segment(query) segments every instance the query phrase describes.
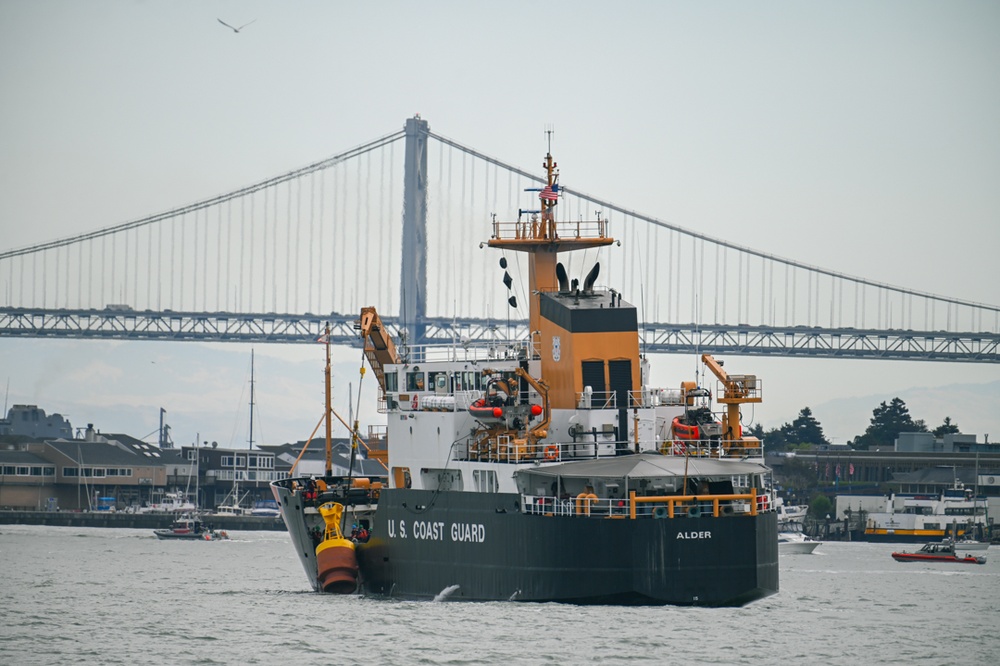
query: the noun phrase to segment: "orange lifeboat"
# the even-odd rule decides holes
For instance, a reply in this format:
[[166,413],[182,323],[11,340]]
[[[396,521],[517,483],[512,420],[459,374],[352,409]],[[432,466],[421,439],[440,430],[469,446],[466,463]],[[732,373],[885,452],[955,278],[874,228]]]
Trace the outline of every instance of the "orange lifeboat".
[[701,439],[699,429],[699,425],[695,424],[694,425],[682,423],[679,417],[675,417],[672,422],[672,432],[675,439],[684,440],[697,440]]
[[316,548],[318,580],[321,588],[324,592],[338,594],[349,594],[355,592],[358,586],[358,566],[354,543],[343,537],[340,526],[344,506],[335,502],[328,502],[318,508],[326,524],[326,529],[323,540]]
[[485,422],[496,422],[502,419],[504,414],[503,407],[491,405],[484,399],[481,398],[468,407],[469,413],[477,420]]

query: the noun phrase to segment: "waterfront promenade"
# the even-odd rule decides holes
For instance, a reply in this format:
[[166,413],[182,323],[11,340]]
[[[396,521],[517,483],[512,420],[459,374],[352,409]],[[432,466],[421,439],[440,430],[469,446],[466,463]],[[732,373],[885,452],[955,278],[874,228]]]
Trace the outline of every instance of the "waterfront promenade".
[[[94,511],[0,511],[0,525],[37,525],[79,527],[128,528],[143,529],[167,529],[171,524],[176,516],[166,513],[141,513]],[[280,517],[202,515],[202,520],[216,529],[264,531],[285,531],[285,525]]]

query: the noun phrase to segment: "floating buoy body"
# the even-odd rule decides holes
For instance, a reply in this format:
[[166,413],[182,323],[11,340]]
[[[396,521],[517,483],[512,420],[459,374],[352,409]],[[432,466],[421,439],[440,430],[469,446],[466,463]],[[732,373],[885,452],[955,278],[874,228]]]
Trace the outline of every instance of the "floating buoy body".
[[318,577],[320,587],[324,592],[336,594],[350,594],[356,592],[358,581],[358,565],[355,550],[355,545],[351,540],[340,538],[324,540],[316,549]]

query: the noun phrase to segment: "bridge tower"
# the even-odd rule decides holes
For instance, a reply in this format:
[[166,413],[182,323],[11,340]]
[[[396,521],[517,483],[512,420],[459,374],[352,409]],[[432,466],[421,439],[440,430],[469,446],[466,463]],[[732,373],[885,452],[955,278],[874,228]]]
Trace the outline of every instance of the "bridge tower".
[[399,322],[408,331],[409,345],[420,344],[424,339],[426,328],[425,320],[427,301],[426,287],[427,191],[427,147],[429,131],[428,123],[418,115],[405,121],[405,162],[401,273]]

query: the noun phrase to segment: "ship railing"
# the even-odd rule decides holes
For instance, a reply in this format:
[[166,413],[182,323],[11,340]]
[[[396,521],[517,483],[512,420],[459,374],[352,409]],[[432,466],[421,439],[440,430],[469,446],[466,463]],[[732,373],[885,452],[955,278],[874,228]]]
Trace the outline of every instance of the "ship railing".
[[665,455],[684,456],[702,458],[733,459],[745,459],[762,460],[764,456],[760,440],[733,440],[725,441],[717,438],[692,440],[686,439],[666,439],[661,442],[659,448],[660,452]]
[[495,220],[493,224],[493,240],[523,240],[527,241],[565,239],[600,239],[607,238],[607,220],[577,221],[560,221],[544,220],[537,216],[533,216],[529,219],[522,219],[512,222]]
[[599,498],[595,495],[590,497],[581,497],[559,498],[551,496],[522,495],[522,511],[527,514],[550,516],[581,517],[592,517],[626,519],[630,512],[628,500],[620,498]]
[[629,492],[630,518],[635,519],[641,516],[648,516],[654,518],[694,517],[705,516],[720,517],[742,515],[755,516],[765,511],[773,510],[768,494],[758,494],[757,488],[751,488],[748,493],[680,495],[639,496],[633,491]]
[[691,495],[639,496],[631,490],[628,498],[612,497],[601,498],[593,494],[581,494],[575,497],[559,497],[547,495],[522,495],[522,513],[549,516],[644,519],[660,519],[686,517],[713,517],[754,516],[774,509],[768,493],[758,494],[757,488],[752,488],[746,493]]
[[407,357],[410,362],[453,362],[497,360],[519,360],[538,358],[538,341],[507,339],[496,339],[483,341],[469,341],[408,346]]
[[605,391],[597,392],[590,390],[588,386],[585,390],[576,394],[577,403],[577,408],[583,410],[596,409],[617,409],[617,392],[611,391]]
[[[470,438],[452,447],[452,459],[512,463],[534,461],[550,463],[617,456],[623,449],[634,450],[634,441],[620,441],[613,438],[613,432],[601,429],[578,434],[574,441],[550,441],[533,443],[526,439],[487,431],[477,438]],[[660,442],[658,448],[655,442],[643,441],[639,443],[639,451],[650,451],[658,449],[664,455],[686,456],[692,458],[709,458],[725,460],[763,460],[763,454],[759,445],[742,446],[737,442],[728,445],[720,444],[718,440],[696,440],[668,441]]]
[[592,439],[569,442],[538,442],[533,444],[525,438],[514,438],[507,435],[498,435],[486,433],[483,437],[469,439],[452,447],[452,456],[454,460],[472,460],[509,463],[540,462],[552,463],[570,460],[592,459],[606,457],[615,457],[619,449],[626,447],[626,443],[618,442],[612,439],[596,441]]

